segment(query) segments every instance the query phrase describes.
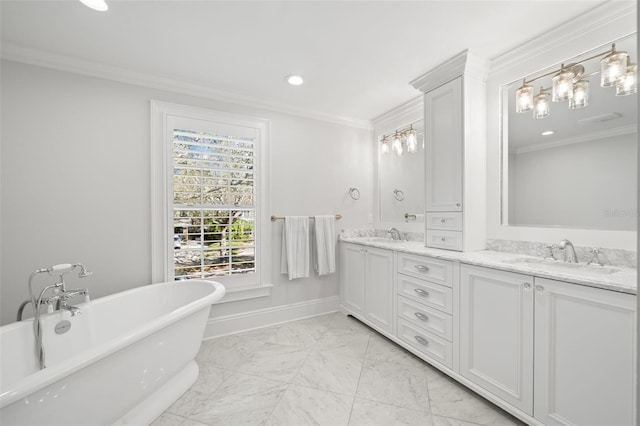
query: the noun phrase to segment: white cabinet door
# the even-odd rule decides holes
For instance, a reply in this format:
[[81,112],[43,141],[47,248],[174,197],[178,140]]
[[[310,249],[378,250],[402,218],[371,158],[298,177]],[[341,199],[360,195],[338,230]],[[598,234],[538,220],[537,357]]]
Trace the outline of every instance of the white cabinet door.
[[466,265],[462,265],[460,277],[460,374],[514,406],[533,416],[533,278],[525,275]]
[[463,209],[462,202],[463,126],[462,107],[462,76],[425,94],[425,111],[426,199],[426,212],[443,211],[459,211]]
[[631,295],[544,279],[535,278],[535,417],[546,425],[635,425],[634,404],[636,397],[634,382],[636,375],[634,353],[636,342],[635,297]]
[[369,320],[376,326],[389,333],[393,333],[393,320],[394,290],[393,286],[394,272],[393,266],[394,262],[393,252],[386,250],[368,247],[366,250],[366,270],[365,274],[366,278],[365,289],[365,318]]
[[341,262],[340,267],[340,284],[341,302],[344,308],[354,314],[364,314],[365,296],[365,260],[366,248],[356,244],[340,243],[340,258]]

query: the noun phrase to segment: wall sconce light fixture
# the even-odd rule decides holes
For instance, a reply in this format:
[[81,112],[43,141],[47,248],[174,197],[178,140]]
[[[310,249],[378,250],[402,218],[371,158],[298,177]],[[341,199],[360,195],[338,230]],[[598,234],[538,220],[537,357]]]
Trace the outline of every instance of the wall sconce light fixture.
[[380,141],[381,145],[381,152],[384,154],[390,152],[389,143],[391,139],[391,150],[397,154],[395,155],[401,156],[404,154],[405,150],[410,153],[413,153],[417,151],[417,132],[411,123],[410,127],[396,130],[388,135],[384,135]]
[[[616,95],[621,96],[629,95],[637,92],[637,64],[630,63],[628,52],[617,51],[614,42],[610,50],[592,56],[575,63],[561,65],[560,69],[539,76],[528,80],[524,78],[522,86],[516,92],[516,112],[520,113],[533,111],[533,118],[539,119],[548,116],[550,112],[550,101],[555,102],[569,101],[569,108],[575,109],[587,106],[589,97],[589,82],[587,78],[600,73],[600,83],[602,87],[616,87]],[[553,75],[551,88],[541,87],[539,94],[534,97],[531,82]],[[600,69],[585,75],[584,63],[600,57]],[[551,96],[549,100],[549,90],[551,90]]]

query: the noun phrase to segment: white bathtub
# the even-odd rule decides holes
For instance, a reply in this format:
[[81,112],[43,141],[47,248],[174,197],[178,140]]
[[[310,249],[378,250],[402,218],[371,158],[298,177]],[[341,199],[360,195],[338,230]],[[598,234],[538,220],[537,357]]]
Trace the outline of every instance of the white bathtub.
[[[0,327],[0,422],[3,426],[22,425],[105,425],[118,424],[141,425],[150,423],[194,383],[198,375],[198,367],[194,360],[200,346],[211,304],[223,297],[225,290],[221,284],[195,280],[149,285],[77,305],[83,313],[72,318],[69,313],[59,311],[42,317],[44,344],[47,368],[39,371],[34,349],[33,322],[29,320]],[[71,321],[70,331],[59,335],[54,332],[54,326],[63,320]]]

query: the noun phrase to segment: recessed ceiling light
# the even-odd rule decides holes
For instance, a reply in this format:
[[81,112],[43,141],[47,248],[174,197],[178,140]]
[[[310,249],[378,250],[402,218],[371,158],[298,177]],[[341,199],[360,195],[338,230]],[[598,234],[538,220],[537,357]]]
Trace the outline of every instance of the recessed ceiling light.
[[299,75],[290,75],[286,77],[286,81],[291,85],[296,86],[302,85],[304,81],[303,77]]
[[104,0],[80,0],[83,4],[92,9],[99,11],[104,11],[108,10],[108,6]]
[[547,130],[549,131],[544,131],[542,134],[542,136],[548,136],[554,134],[555,132],[551,130]]

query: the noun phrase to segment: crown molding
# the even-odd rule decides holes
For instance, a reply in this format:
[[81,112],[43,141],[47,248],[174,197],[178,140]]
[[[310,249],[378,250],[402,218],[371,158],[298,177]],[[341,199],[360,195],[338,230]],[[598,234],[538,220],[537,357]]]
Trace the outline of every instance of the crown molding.
[[376,132],[386,131],[390,128],[402,127],[406,125],[422,119],[423,117],[423,95],[420,95],[415,98],[396,107],[372,120],[374,128]]
[[468,50],[465,50],[408,83],[418,90],[426,93],[460,76],[470,76],[484,82],[486,80],[490,64],[488,60],[474,54]]
[[[585,34],[610,26],[625,28],[636,25],[636,1],[609,0],[609,1],[594,8],[544,33],[537,36],[509,51],[499,55],[491,59],[491,74],[498,73],[525,61],[530,60],[551,50],[574,40],[585,38]],[[622,36],[629,33],[629,31],[619,35]]]
[[202,85],[190,83],[157,75],[143,73],[68,56],[60,55],[35,49],[23,47],[9,42],[2,42],[0,57],[5,60],[104,79],[129,84],[224,102],[312,119],[326,122],[369,130],[373,128],[371,121],[329,114],[317,111],[294,107],[286,104],[264,100]]
[[527,145],[513,150],[509,153],[519,154],[559,147],[575,144],[587,142],[600,139],[609,138],[635,133],[637,132],[637,127],[633,125],[609,129],[608,129],[597,132],[592,132],[586,135],[571,137],[549,142],[545,142]]

